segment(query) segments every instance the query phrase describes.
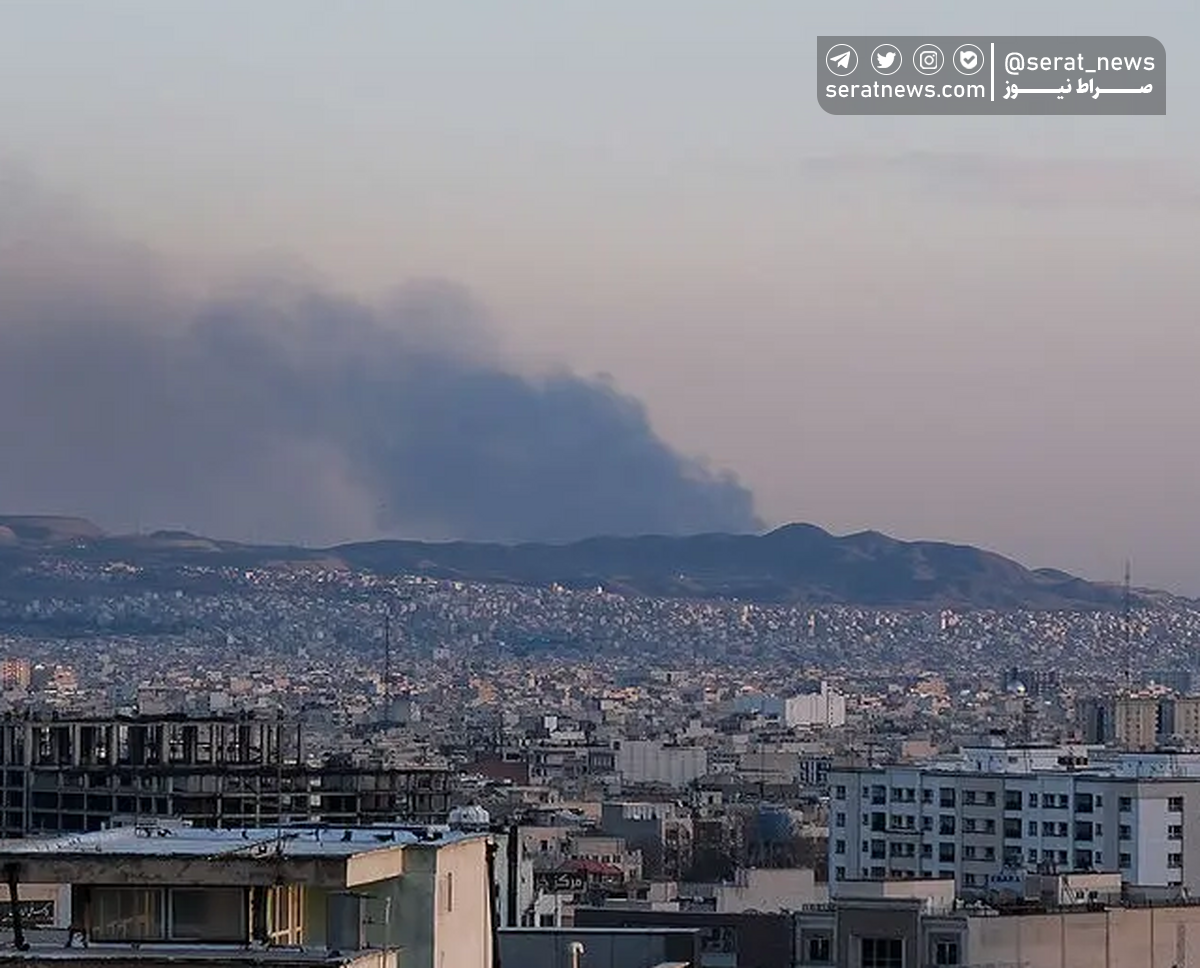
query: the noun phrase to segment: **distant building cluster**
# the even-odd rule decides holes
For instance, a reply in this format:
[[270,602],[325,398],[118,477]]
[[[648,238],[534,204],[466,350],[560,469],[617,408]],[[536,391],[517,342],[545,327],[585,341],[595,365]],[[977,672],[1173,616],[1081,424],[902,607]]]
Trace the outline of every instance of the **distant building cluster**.
[[205,570],[158,575],[150,592],[137,569],[71,563],[72,572],[32,576],[26,597],[0,601],[0,868],[16,878],[0,940],[22,958],[149,964],[337,964],[368,968],[495,968],[563,968],[750,968],[1184,965],[1199,957],[1200,696],[1193,694],[1200,614],[1182,605],[1117,614],[884,610],[629,598],[608,591],[505,587],[305,569]]

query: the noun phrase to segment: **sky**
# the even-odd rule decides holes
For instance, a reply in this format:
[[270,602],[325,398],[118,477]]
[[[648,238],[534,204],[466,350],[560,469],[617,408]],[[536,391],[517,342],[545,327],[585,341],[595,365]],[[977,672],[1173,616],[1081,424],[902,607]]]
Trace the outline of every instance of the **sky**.
[[[389,532],[428,537],[562,538],[592,531],[754,529],[802,519],[831,529],[980,544],[1028,563],[1118,581],[1128,557],[1137,583],[1200,595],[1200,455],[1192,431],[1200,405],[1197,255],[1200,251],[1200,82],[1175,52],[1200,41],[1200,8],[1189,2],[936,3],[671,0],[473,0],[469,3],[176,0],[8,0],[0,6],[0,170],[7,170],[10,247],[0,250],[0,356],[1,448],[22,458],[0,474],[3,510],[89,513],[108,527],[190,526],[238,537],[325,541]],[[833,117],[813,97],[817,34],[1023,34],[1154,34],[1172,56],[1165,118]],[[195,444],[167,470],[149,464],[184,438]],[[82,453],[91,468],[116,460],[126,472],[81,473]],[[300,324],[267,338],[263,326],[281,316]],[[256,360],[276,376],[266,399]],[[126,414],[119,435],[101,414]],[[365,358],[381,369],[358,384]],[[208,409],[219,393],[239,403]]]

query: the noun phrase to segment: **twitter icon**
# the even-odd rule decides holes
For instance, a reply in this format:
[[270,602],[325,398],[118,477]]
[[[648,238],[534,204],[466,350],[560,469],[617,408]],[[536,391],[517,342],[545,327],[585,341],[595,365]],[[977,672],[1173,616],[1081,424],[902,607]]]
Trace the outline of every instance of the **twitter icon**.
[[872,52],[871,63],[876,72],[883,75],[889,75],[895,73],[902,65],[902,56],[898,48],[892,44],[881,44]]

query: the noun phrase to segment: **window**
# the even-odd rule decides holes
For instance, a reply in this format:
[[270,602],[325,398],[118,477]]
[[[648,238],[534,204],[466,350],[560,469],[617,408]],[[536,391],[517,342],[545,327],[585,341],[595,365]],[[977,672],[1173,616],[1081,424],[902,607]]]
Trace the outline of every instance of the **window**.
[[955,815],[945,814],[939,817],[939,834],[944,835],[951,836],[955,834]]
[[171,940],[206,942],[243,942],[247,940],[247,899],[243,888],[175,888],[170,891],[171,927]]
[[1182,840],[1182,825],[1171,825],[1168,827],[1167,838],[1170,840]]
[[1020,790],[1006,790],[1004,794],[1004,809],[1008,811],[1020,811],[1022,808],[1023,798]]
[[1167,860],[1167,867],[1171,869],[1181,869],[1183,865],[1182,853],[1173,853],[1168,855]]
[[846,870],[844,866],[835,867],[834,880],[844,880],[846,877]]
[[1032,820],[1027,822],[1027,835],[1031,837],[1037,836],[1038,830],[1038,826],[1037,821]]
[[92,891],[90,914],[89,937],[96,942],[112,941],[117,942],[160,940],[164,937],[163,891],[157,889],[95,887]]
[[1020,818],[1005,818],[1003,822],[1003,836],[1007,839],[1020,839],[1022,836],[1022,824]]
[[1028,806],[1035,809],[1038,805],[1038,794],[1035,792],[1029,792],[1027,800]]
[[922,831],[929,832],[933,830],[933,818],[927,815],[921,817],[921,827]]
[[942,787],[939,792],[939,802],[941,807],[946,808],[954,808],[956,804],[956,792],[954,788],[950,787]]
[[1043,821],[1042,826],[1042,835],[1046,837],[1054,836],[1055,830],[1055,823],[1051,821]]
[[844,801],[846,798],[846,787],[843,785],[837,785],[835,788],[835,799]]
[[963,829],[964,833],[974,833],[976,830],[976,819],[967,817],[969,818],[964,818],[963,825]]
[[984,832],[990,834],[996,833],[995,832],[996,827],[994,818],[988,818],[984,820]]
[[835,814],[835,827],[842,828],[846,827],[846,814],[843,812],[839,812]]
[[926,788],[921,790],[921,799],[922,803],[929,804],[933,802],[933,793],[932,789]]
[[872,805],[882,805],[886,803],[886,788],[880,785],[871,786],[870,793],[870,801]]
[[1168,801],[1168,809],[1170,812],[1183,813],[1183,797],[1171,797]]
[[862,938],[860,942],[860,965],[864,968],[904,968],[903,949],[903,943],[901,939],[895,938]]
[[295,947],[304,944],[303,923],[303,916],[305,901],[305,888],[302,884],[276,885],[267,891],[267,919],[269,939],[273,945]]
[[870,859],[884,859],[886,856],[886,846],[884,840],[872,840],[870,843]]
[[938,844],[938,856],[939,862],[946,863],[953,863],[955,860],[955,844],[951,842],[943,842]]
[[939,968],[943,966],[961,966],[959,940],[950,938],[935,938],[933,942],[933,964]]
[[977,801],[977,793],[973,790],[966,790],[963,794],[963,805],[975,805]]
[[811,934],[804,937],[803,948],[807,954],[807,962],[815,964],[832,964],[832,940],[830,936],[825,934]]
[[1027,859],[1030,864],[1036,864],[1038,860],[1038,853],[1037,849],[1030,848],[1027,853]]
[[876,812],[871,814],[870,830],[874,832],[882,832],[886,830],[887,816],[884,812]]
[[1127,796],[1123,796],[1118,799],[1119,812],[1128,812],[1132,811],[1132,798]]
[[1131,854],[1127,853],[1119,853],[1119,867],[1122,869],[1129,869],[1132,865],[1132,861]]
[[1085,814],[1092,813],[1094,804],[1093,797],[1090,793],[1078,793],[1075,797],[1075,808],[1076,812]]
[[989,806],[994,806],[996,802],[996,795],[994,791],[986,791],[985,794],[985,804]]
[[1080,821],[1076,821],[1074,827],[1074,840],[1078,842],[1091,842],[1093,839],[1093,826],[1090,822]]
[[1127,841],[1132,839],[1131,834],[1131,826],[1127,824],[1121,824],[1119,827],[1119,839],[1123,841]]
[[835,843],[835,854],[844,855],[846,851],[846,842],[843,840],[837,840]]
[[701,952],[706,953],[714,953],[729,954],[736,953],[738,949],[736,931],[733,927],[725,926],[718,926],[705,929],[701,936]]

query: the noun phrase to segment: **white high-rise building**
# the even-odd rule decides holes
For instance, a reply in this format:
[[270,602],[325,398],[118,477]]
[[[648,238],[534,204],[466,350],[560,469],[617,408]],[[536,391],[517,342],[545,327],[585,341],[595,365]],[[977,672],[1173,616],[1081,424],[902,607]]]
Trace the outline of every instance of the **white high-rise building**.
[[1119,754],[1091,747],[1015,748],[972,748],[921,764],[831,770],[829,865],[831,889],[847,880],[953,878],[962,894],[980,891],[1017,872],[1119,872],[1125,884],[1200,891],[1200,754]]

